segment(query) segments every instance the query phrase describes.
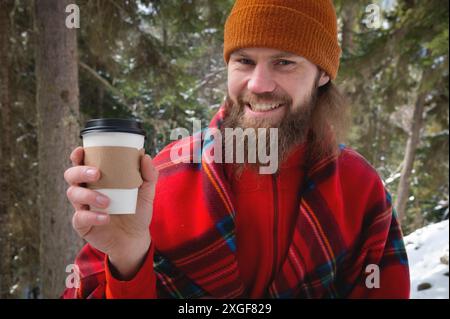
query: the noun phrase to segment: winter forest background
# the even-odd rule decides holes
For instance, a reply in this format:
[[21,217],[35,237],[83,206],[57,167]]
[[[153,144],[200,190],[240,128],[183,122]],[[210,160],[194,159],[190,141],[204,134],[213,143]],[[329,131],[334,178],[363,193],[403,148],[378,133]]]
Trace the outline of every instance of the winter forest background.
[[[190,128],[192,119],[200,119],[205,126],[223,100],[226,92],[226,69],[222,56],[223,26],[233,0],[139,0],[0,0],[0,298],[57,298],[65,287],[66,269],[83,243],[71,229],[73,210],[66,197],[67,186],[62,175],[70,165],[69,154],[80,142],[79,131],[87,119],[99,117],[136,117],[143,121],[148,137],[147,152],[154,155],[168,143],[170,129],[177,127]],[[339,35],[343,53],[337,83],[351,102],[352,126],[346,144],[360,152],[377,170],[392,193],[405,236],[424,226],[448,219],[449,187],[449,117],[448,62],[449,2],[445,0],[396,0],[389,1],[335,0],[339,22]],[[80,29],[62,27],[68,15],[64,9],[73,2],[79,6]],[[447,236],[443,243],[447,250],[447,259],[438,257],[447,270],[441,281],[446,283],[448,299],[448,221]]]

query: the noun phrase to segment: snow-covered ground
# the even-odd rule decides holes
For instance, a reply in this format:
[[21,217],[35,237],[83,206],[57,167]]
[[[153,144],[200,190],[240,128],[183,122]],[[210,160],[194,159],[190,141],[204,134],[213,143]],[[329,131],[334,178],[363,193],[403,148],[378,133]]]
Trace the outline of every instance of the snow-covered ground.
[[411,284],[411,299],[424,299],[449,298],[449,221],[446,220],[439,223],[433,224],[417,230],[404,238],[410,266]]

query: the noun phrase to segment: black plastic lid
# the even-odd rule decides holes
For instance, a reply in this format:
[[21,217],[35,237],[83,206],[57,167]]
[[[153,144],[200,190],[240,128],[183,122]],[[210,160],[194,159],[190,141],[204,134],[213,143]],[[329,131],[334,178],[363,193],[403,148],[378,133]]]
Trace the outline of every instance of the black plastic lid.
[[145,130],[142,127],[142,123],[134,119],[129,119],[107,118],[102,118],[100,119],[92,119],[87,122],[84,129],[81,130],[80,137],[85,134],[93,132],[120,132],[137,134],[141,135],[146,136]]

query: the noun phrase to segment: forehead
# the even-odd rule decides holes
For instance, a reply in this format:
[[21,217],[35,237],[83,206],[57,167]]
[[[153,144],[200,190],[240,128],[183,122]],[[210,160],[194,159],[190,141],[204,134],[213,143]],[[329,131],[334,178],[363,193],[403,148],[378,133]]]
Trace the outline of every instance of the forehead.
[[270,48],[242,48],[232,52],[231,56],[241,56],[259,58],[279,58],[283,57],[286,58],[290,57],[291,58],[304,59],[304,58],[294,53]]

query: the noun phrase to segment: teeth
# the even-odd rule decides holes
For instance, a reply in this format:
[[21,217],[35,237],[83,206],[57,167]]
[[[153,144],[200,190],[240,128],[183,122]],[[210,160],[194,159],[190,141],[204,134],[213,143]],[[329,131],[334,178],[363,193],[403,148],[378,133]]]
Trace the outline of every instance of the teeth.
[[257,103],[255,104],[250,104],[251,109],[255,111],[266,111],[275,109],[281,105],[279,104],[269,104]]

